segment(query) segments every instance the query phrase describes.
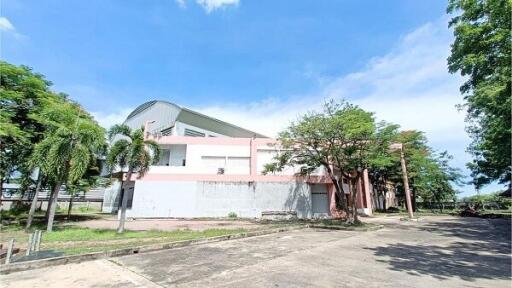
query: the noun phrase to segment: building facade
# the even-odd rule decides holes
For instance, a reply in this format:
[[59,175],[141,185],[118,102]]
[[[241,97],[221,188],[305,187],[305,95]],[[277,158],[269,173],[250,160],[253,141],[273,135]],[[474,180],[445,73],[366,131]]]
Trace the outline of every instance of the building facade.
[[[150,168],[149,172],[139,180],[136,174],[122,190],[118,182],[105,191],[103,211],[108,212],[115,212],[119,206],[122,193],[127,193],[128,203],[127,217],[137,218],[152,217],[224,217],[233,212],[239,217],[260,217],[263,211],[282,211],[295,212],[299,218],[330,217],[338,215],[335,202],[334,186],[321,167],[306,177],[296,176],[299,167],[290,167],[276,174],[263,175],[264,165],[270,163],[279,150],[277,141],[265,136],[179,106],[166,101],[151,101],[141,105],[130,114],[124,123],[133,129],[145,127],[146,137],[157,142],[162,150],[158,163]],[[366,171],[358,182],[358,195],[356,204],[362,214],[371,214],[371,198],[368,177]],[[343,183],[344,190],[348,193],[348,185]]]

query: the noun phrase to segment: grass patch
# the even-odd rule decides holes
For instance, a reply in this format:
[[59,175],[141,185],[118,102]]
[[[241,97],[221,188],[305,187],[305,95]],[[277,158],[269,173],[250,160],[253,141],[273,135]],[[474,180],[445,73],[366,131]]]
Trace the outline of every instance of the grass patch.
[[162,231],[155,230],[143,231],[139,231],[125,230],[123,234],[118,234],[115,230],[107,229],[72,228],[62,228],[50,233],[44,233],[43,240],[48,242],[67,241],[73,241],[77,242],[82,241],[106,241],[130,239],[153,238],[161,238],[177,240],[185,240],[199,238],[212,237],[226,235],[227,232],[234,233],[245,232],[245,229],[209,229],[200,231],[186,230]]
[[[118,234],[115,230],[109,229],[94,229],[66,226],[57,226],[53,232],[49,233],[43,232],[41,247],[42,250],[52,250],[62,252],[67,255],[72,255],[84,253],[99,252],[146,245],[207,238],[247,232],[247,229],[208,229],[200,231],[190,230],[156,231],[158,230],[142,231],[125,230],[123,234]],[[27,244],[29,234],[19,227],[4,228],[0,233],[0,238],[4,241],[13,238],[15,239],[16,247],[25,248]]]
[[[452,214],[458,210],[452,210],[446,209],[442,211],[438,210],[418,210],[415,212],[413,212],[414,216],[447,216],[454,215]],[[407,210],[401,210],[397,212],[394,212],[374,211],[374,215],[379,216],[408,216],[408,214]]]

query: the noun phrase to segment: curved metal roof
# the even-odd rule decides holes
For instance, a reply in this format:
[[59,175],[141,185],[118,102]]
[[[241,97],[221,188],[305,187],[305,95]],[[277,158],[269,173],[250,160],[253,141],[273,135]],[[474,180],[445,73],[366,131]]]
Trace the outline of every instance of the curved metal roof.
[[[226,127],[230,127],[243,133],[249,135],[246,137],[252,137],[254,136],[264,138],[268,138],[263,135],[232,124],[203,114],[180,106],[168,101],[162,100],[151,100],[140,105],[131,112],[126,119],[125,122],[138,115],[158,103],[165,104],[177,108],[178,115],[174,116],[175,117],[173,121],[178,117],[182,118],[186,115],[194,115],[203,119],[207,119],[213,122],[215,122]],[[196,123],[191,123],[199,126],[197,127],[204,126],[197,122],[192,121]],[[191,121],[189,118],[187,122]]]
[[[126,120],[127,120],[135,116],[148,108],[152,106],[158,102],[165,102],[163,101],[153,100],[144,103],[140,105],[131,112],[128,116]],[[172,104],[171,102],[170,104]]]

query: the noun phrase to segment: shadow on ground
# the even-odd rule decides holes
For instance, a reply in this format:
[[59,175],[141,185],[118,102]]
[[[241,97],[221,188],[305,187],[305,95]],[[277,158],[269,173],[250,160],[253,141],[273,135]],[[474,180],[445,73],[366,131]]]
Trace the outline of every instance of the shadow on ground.
[[[379,261],[389,264],[391,270],[405,272],[412,275],[429,275],[441,280],[456,277],[468,281],[474,281],[478,279],[511,279],[511,271],[510,221],[501,219],[491,220],[460,218],[448,221],[425,223],[414,228],[434,233],[439,236],[456,237],[461,240],[441,245],[409,244],[400,243],[368,249],[373,250],[375,256],[379,257]],[[402,232],[406,233],[412,227],[408,227]]]

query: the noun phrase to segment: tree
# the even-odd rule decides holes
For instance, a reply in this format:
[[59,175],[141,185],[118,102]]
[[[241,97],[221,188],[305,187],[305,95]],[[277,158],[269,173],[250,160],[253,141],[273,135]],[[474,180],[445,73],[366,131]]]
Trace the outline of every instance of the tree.
[[123,233],[128,199],[127,191],[123,189],[126,183],[130,181],[133,173],[137,173],[139,178],[143,177],[149,169],[151,165],[158,162],[160,151],[158,144],[154,141],[145,139],[143,129],[134,130],[123,124],[113,126],[108,133],[108,137],[110,142],[114,141],[107,156],[106,163],[112,172],[114,168],[118,167],[121,171],[127,167],[126,180],[125,182],[122,175],[121,178],[121,184],[120,191],[125,191],[122,194],[121,214],[117,233]]
[[473,183],[477,189],[484,185],[494,181],[511,184],[511,143],[512,139],[511,128],[511,57],[511,20],[512,0],[449,0],[447,12],[454,15],[449,24],[454,30],[455,39],[451,47],[451,54],[447,61],[450,73],[460,72],[467,80],[460,89],[465,101],[464,106],[467,111],[467,130],[473,140],[467,150],[473,154],[473,161],[467,165],[472,171]]
[[77,182],[85,173],[97,154],[104,145],[104,129],[99,126],[87,112],[82,109],[78,104],[62,99],[56,100],[48,100],[41,114],[32,116],[47,126],[44,139],[35,146],[32,156],[32,162],[47,176],[52,187],[52,194],[49,201],[47,231],[51,232],[57,204],[58,194],[63,184]]
[[100,177],[101,172],[100,170],[101,165],[99,159],[97,158],[92,161],[92,162],[87,170],[81,178],[77,181],[73,182],[69,182],[66,186],[66,192],[70,195],[70,199],[68,207],[67,217],[68,221],[70,220],[74,198],[81,192],[88,193],[92,188],[104,186],[105,182],[103,178]]
[[16,66],[0,60],[0,190],[1,192],[3,182],[15,171],[21,172],[23,178],[28,178],[32,172],[27,166],[28,160],[32,152],[34,145],[41,140],[45,127],[41,122],[31,116],[39,113],[43,107],[45,99],[57,98],[58,96],[49,91],[50,82],[44,79],[43,75],[32,72],[29,67],[23,66]]
[[386,211],[386,194],[388,191],[388,184],[393,181],[400,181],[401,173],[402,173],[399,160],[400,160],[400,154],[395,150],[390,150],[390,145],[398,142],[399,129],[399,125],[393,124],[389,124],[385,122],[380,122],[375,137],[378,144],[374,148],[370,162],[368,171],[370,180],[377,193],[381,195],[384,201],[383,206]]
[[[446,200],[454,199],[456,192],[452,185],[460,183],[461,175],[459,169],[450,167],[449,162],[452,158],[447,152],[437,153],[428,146],[428,142],[423,132],[412,130],[408,130],[399,132],[396,138],[396,142],[404,144],[404,153],[407,165],[409,180],[412,192],[413,207],[416,211],[416,201],[418,197],[428,202],[439,203]],[[403,192],[403,188],[400,179],[401,175],[397,173],[390,177]]]
[[38,197],[39,193],[44,185],[45,180],[47,179],[39,168],[37,168],[37,175],[38,173],[36,187],[34,192],[34,196],[32,200],[26,223],[25,230],[29,230],[33,221],[34,216],[37,205]]
[[[265,173],[281,171],[285,166],[298,166],[302,168],[300,174],[307,175],[319,167],[323,167],[331,180],[336,190],[337,202],[347,214],[347,221],[351,223],[358,222],[357,210],[355,206],[357,190],[356,182],[361,176],[363,170],[368,168],[371,162],[370,158],[376,150],[375,146],[377,142],[375,138],[377,128],[372,114],[356,106],[343,101],[339,103],[331,101],[325,104],[322,112],[318,113],[313,112],[302,116],[298,121],[291,124],[287,129],[280,133],[278,137],[280,149],[284,151],[275,157],[276,161],[265,166]],[[349,193],[351,197],[352,209],[349,210],[345,195],[339,183],[341,176],[349,180]]]

